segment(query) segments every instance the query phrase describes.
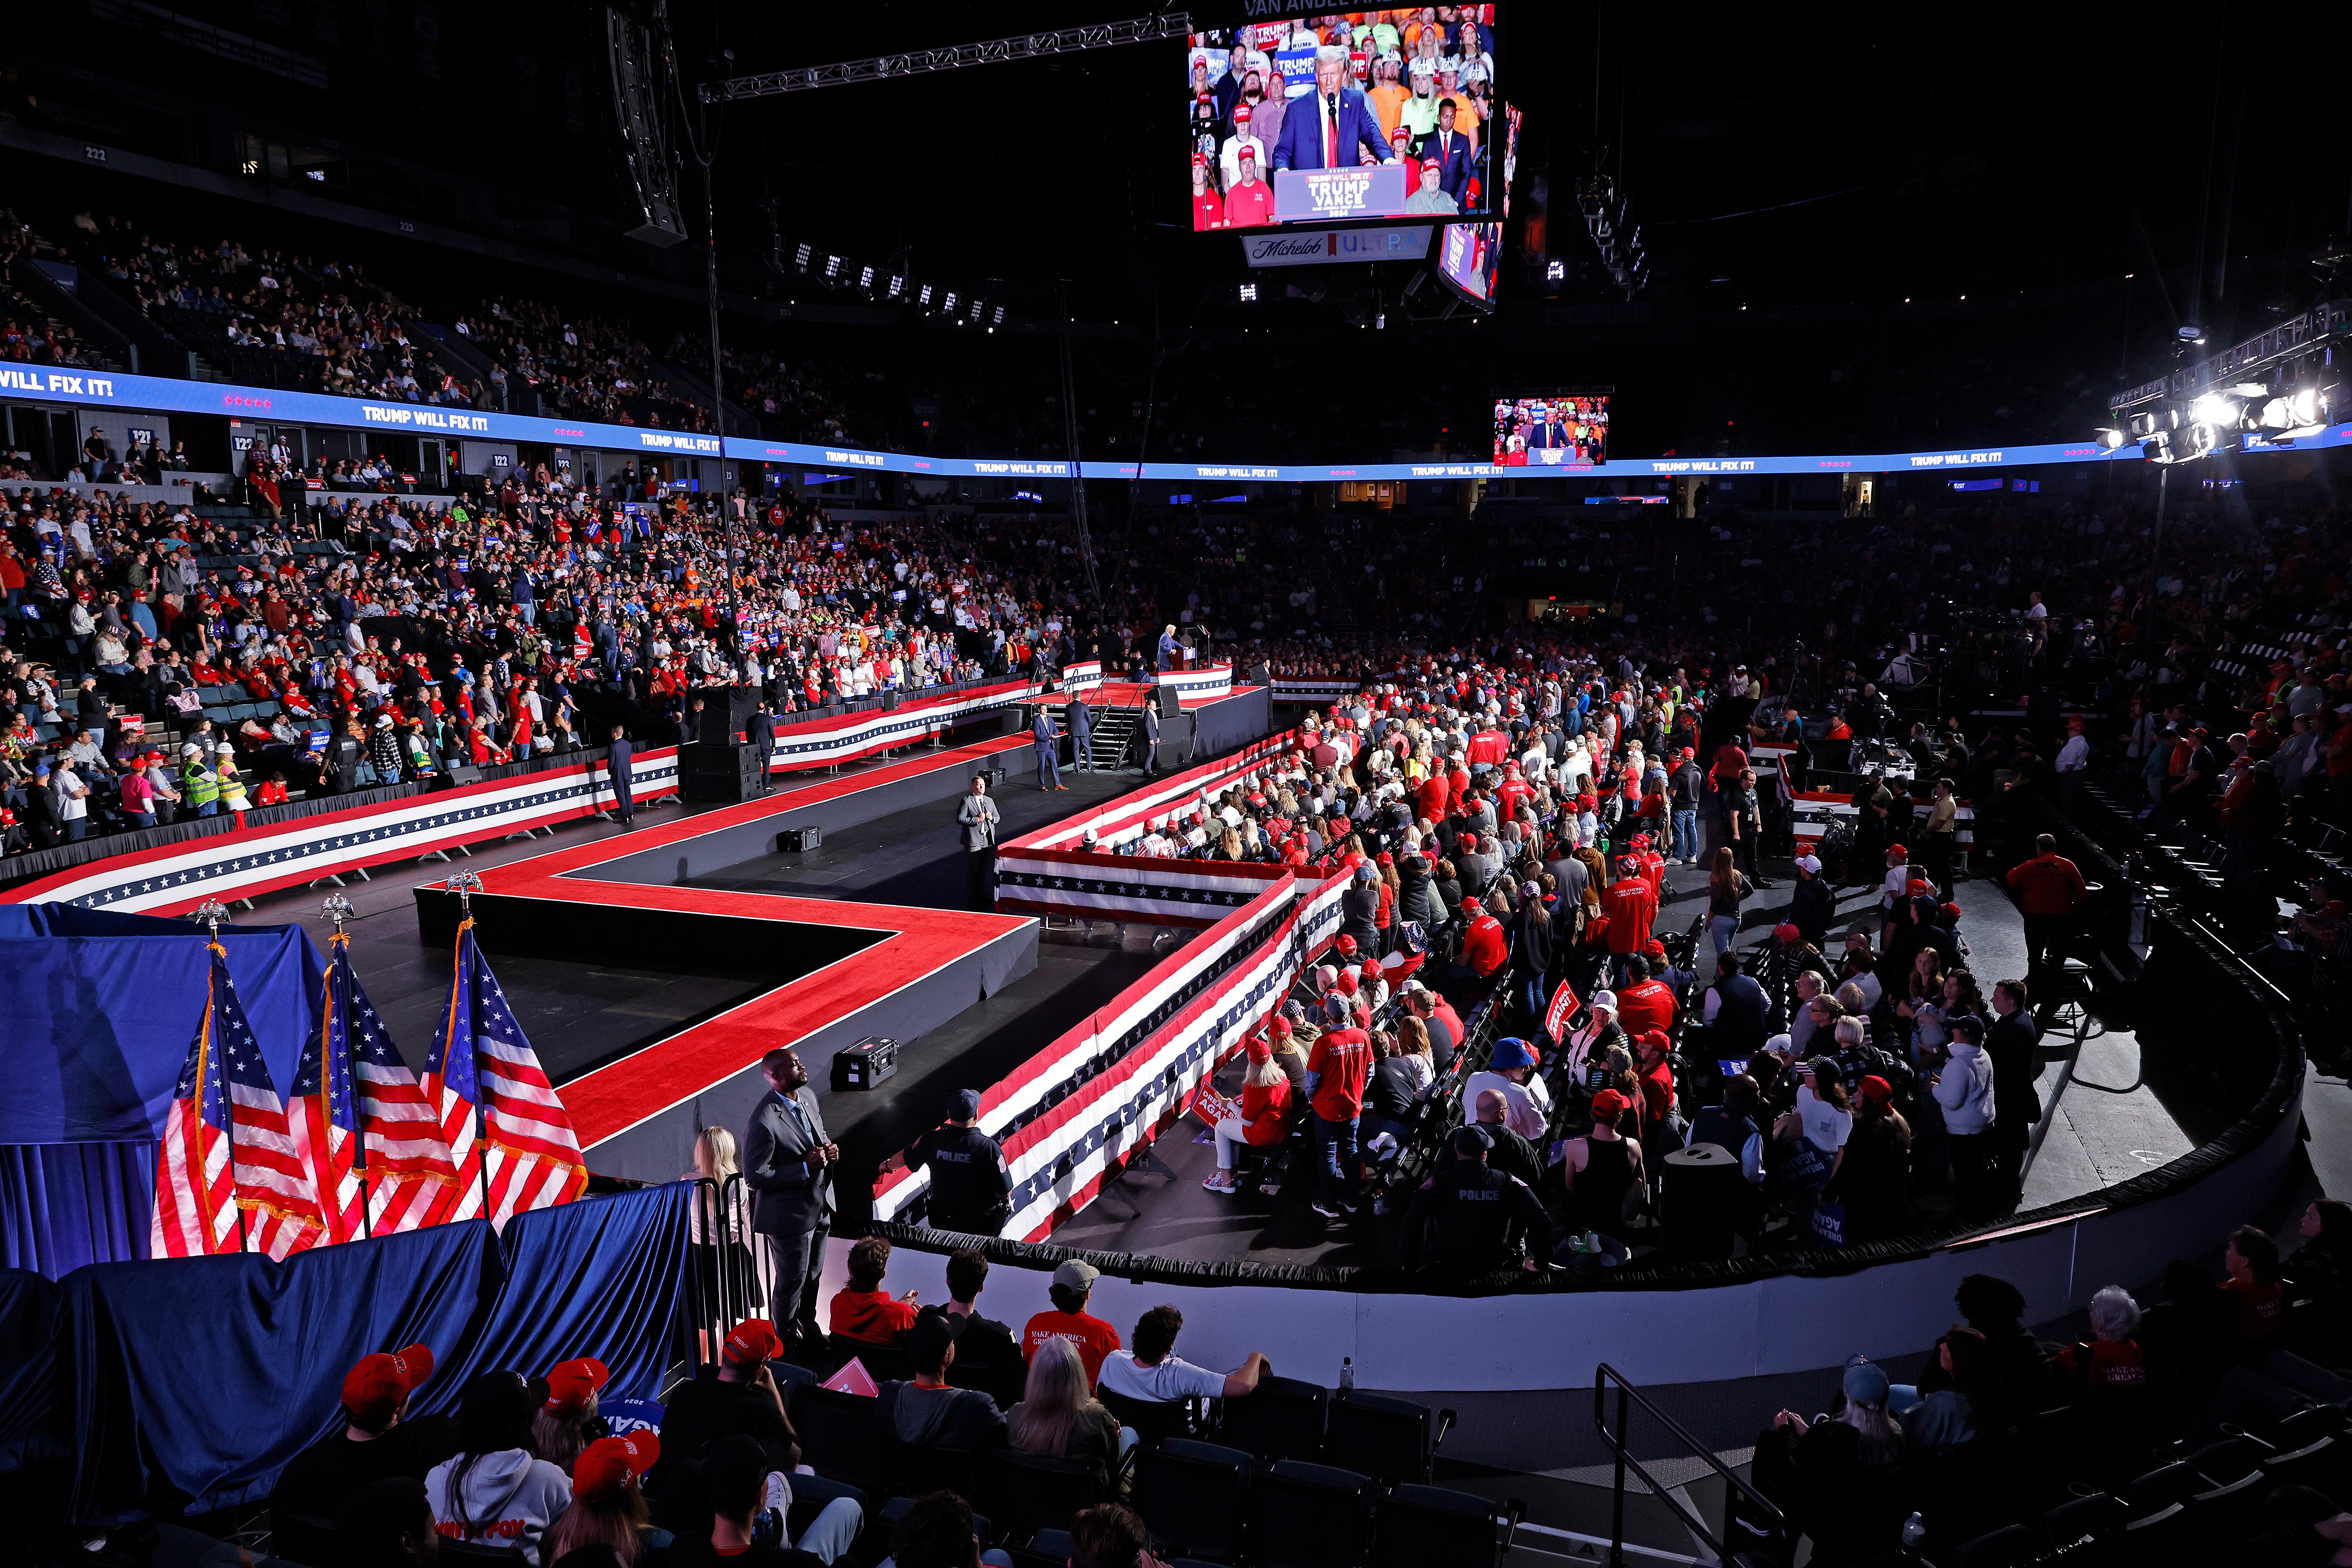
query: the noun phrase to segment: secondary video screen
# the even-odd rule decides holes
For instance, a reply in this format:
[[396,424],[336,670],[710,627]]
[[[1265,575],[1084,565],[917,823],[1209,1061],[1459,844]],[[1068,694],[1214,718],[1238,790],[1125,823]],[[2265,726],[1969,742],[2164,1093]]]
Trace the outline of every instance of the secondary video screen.
[[1493,5],[1316,15],[1243,24],[1193,34],[1186,58],[1193,228],[1243,231],[1380,219],[1490,217],[1498,212],[1500,101],[1496,97]]
[[1471,301],[1492,305],[1501,249],[1501,224],[1490,223],[1459,223],[1444,226],[1440,233],[1439,271],[1444,280]]
[[1610,396],[1596,393],[1532,394],[1497,399],[1495,405],[1493,463],[1496,466],[1579,466],[1606,463]]

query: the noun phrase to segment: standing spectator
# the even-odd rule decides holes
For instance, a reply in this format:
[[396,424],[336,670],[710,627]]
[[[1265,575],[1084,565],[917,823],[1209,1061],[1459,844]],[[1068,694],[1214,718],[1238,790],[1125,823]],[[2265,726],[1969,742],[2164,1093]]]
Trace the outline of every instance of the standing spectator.
[[1970,1015],[1947,1020],[1950,1037],[1946,1065],[1927,1080],[1944,1119],[1959,1209],[1966,1215],[1994,1213],[2000,1188],[1994,1150],[1995,1087],[1992,1065],[1980,1047],[1983,1022]]
[[960,801],[958,817],[966,860],[966,902],[970,909],[986,911],[993,905],[993,869],[999,810],[995,803],[988,797],[986,777],[976,773],[971,780],[968,794]]
[[1903,1233],[1911,1226],[1912,1134],[1908,1123],[1893,1106],[1893,1089],[1885,1078],[1866,1074],[1861,1080],[1837,1173],[1825,1195],[1845,1206],[1846,1217],[1845,1240],[1850,1244],[1875,1240]]
[[2022,1167],[2033,1127],[2042,1113],[2037,1087],[2039,1027],[2027,1007],[2026,983],[2011,978],[1996,984],[1990,1002],[1996,1017],[1985,1037],[1984,1048],[1993,1068],[1996,1117],[1996,1158],[1999,1196],[2007,1210],[2021,1201]]
[[1316,1213],[1329,1221],[1354,1213],[1358,1124],[1371,1064],[1370,1037],[1364,1029],[1353,1026],[1346,1001],[1336,994],[1324,1001],[1328,1030],[1316,1042],[1307,1062],[1307,1076],[1319,1160],[1321,1193],[1312,1205]]
[[2054,836],[2045,833],[2035,838],[2035,857],[2009,870],[2008,886],[2017,890],[2025,930],[2029,980],[2063,962],[2065,949],[2074,933],[2074,919],[2086,896],[2086,885],[2075,863],[2057,854]]
[[634,747],[626,737],[623,724],[614,723],[610,729],[605,758],[608,785],[614,794],[615,816],[625,828],[634,826],[635,804],[633,785],[634,771]]
[[1817,949],[1822,945],[1835,917],[1836,893],[1823,878],[1822,863],[1816,856],[1801,847],[1795,860],[1799,880],[1790,896],[1788,919],[1797,928],[1803,942]]
[[1727,843],[1716,850],[1708,881],[1709,931],[1718,955],[1729,952],[1739,931],[1741,906],[1753,891],[1748,878],[1735,867],[1734,847]]

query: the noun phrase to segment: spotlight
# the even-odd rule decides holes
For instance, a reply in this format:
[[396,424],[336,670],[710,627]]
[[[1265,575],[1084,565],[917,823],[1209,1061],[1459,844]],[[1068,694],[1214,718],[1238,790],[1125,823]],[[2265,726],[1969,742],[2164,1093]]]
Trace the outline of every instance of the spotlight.
[[2125,431],[2115,427],[2098,427],[2097,436],[2100,446],[2108,450],[2116,450],[2120,448],[2126,440]]
[[943,295],[942,308],[945,312],[950,316],[954,314],[958,301],[958,296],[953,292],[948,292]]
[[885,297],[891,300],[898,300],[904,291],[906,280],[903,277],[894,275],[888,279]]
[[868,265],[862,268],[857,286],[862,289],[871,290],[877,274],[874,267]]
[[2206,341],[2204,330],[2200,325],[2190,323],[2179,326],[2177,330],[2177,337],[2180,342],[2189,343],[2202,343]]
[[2326,405],[2317,387],[2305,386],[2286,398],[2294,425],[2300,426],[2315,424],[2322,421]]
[[1240,301],[1245,303],[1257,301],[1259,298],[1259,285],[1253,281],[1240,284],[1238,293]]
[[828,280],[837,280],[843,265],[844,258],[837,255],[827,255],[822,275]]
[[2140,447],[2144,460],[2158,463],[2167,463],[2172,461],[2169,435],[2162,431],[2154,431],[2140,441]]
[[2219,446],[2218,431],[2213,424],[2200,420],[2189,426],[2183,434],[2181,458],[2185,460],[2210,455]]
[[1564,260],[1554,258],[1547,261],[1545,275],[1547,281],[1557,282],[1564,280],[1566,272]]
[[2130,437],[2136,439],[2143,439],[2155,434],[2158,428],[2158,419],[2155,414],[2143,412],[2131,415],[2126,427]]
[[2235,398],[2220,393],[2207,393],[2194,399],[2189,409],[2190,418],[2198,424],[2223,428],[2234,426],[2238,421],[2241,405]]
[[933,286],[927,284],[920,287],[918,301],[919,308],[926,310],[930,308],[933,297]]
[[813,253],[813,245],[804,242],[798,245],[795,255],[794,264],[797,271],[805,274],[809,269]]
[[1006,313],[1006,308],[999,305],[994,310],[991,321],[991,330],[1003,323]]

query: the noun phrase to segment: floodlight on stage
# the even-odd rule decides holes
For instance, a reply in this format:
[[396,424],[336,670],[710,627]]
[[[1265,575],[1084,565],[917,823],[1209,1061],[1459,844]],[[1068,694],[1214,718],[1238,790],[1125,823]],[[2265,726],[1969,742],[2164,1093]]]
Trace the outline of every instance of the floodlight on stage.
[[2099,427],[2096,433],[2100,446],[2108,450],[2118,450],[2125,444],[2126,437],[2124,430],[2113,427]]
[[2197,397],[2190,405],[2189,413],[2192,421],[2218,428],[2231,428],[2237,425],[2241,405],[2235,398],[2223,394],[2208,392]]
[[859,279],[858,287],[863,289],[871,289],[877,274],[877,269],[870,265],[863,267]]
[[808,271],[813,255],[813,246],[808,243],[801,243],[797,247],[795,257],[795,269],[804,274]]
[[901,296],[904,290],[906,280],[903,277],[895,275],[889,278],[885,297],[891,300],[897,300]]
[[1564,260],[1554,258],[1547,261],[1545,275],[1547,281],[1557,282],[1564,280],[1566,272]]
[[918,301],[919,308],[928,310],[931,306],[933,295],[933,286],[926,284],[920,287]]
[[2158,419],[2156,414],[2146,412],[2131,415],[2126,426],[2127,432],[2134,439],[2144,439],[2155,434],[2158,429]]
[[1256,302],[1259,298],[1259,285],[1254,281],[1239,284],[1239,299],[1241,302]]

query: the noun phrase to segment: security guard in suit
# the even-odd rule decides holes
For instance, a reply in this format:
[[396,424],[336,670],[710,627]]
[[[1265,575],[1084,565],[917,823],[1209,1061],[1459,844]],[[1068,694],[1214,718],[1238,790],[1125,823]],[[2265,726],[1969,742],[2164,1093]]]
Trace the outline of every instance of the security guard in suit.
[[769,768],[772,763],[776,732],[776,722],[768,702],[762,700],[758,705],[747,727],[747,741],[757,748],[761,765],[761,792],[765,795],[769,787]]
[[1442,1167],[1415,1195],[1406,1214],[1402,1238],[1403,1266],[1444,1271],[1450,1277],[1483,1275],[1509,1263],[1515,1255],[1515,1226],[1528,1238],[1538,1258],[1549,1259],[1551,1253],[1551,1220],[1532,1190],[1517,1178],[1491,1168],[1487,1162],[1493,1142],[1486,1127],[1469,1123],[1452,1134],[1453,1163]]
[[945,1125],[918,1140],[906,1156],[908,1168],[930,1170],[929,1229],[987,1237],[998,1236],[1010,1217],[1011,1176],[1000,1144],[976,1126],[982,1098],[978,1090],[968,1089],[958,1091],[953,1110]]
[[812,1343],[823,1340],[815,1315],[815,1288],[834,1207],[830,1171],[839,1159],[839,1147],[830,1141],[805,1067],[793,1049],[780,1047],[762,1057],[760,1069],[770,1089],[756,1106],[742,1144],[744,1181],[755,1194],[751,1229],[761,1237],[769,1268],[771,1315],[780,1332],[789,1332],[796,1320]]
[[1067,789],[1060,783],[1058,768],[1058,733],[1050,710],[1041,702],[1036,709],[1031,730],[1037,761],[1038,786],[1041,792]]
[[1075,771],[1093,772],[1090,754],[1091,736],[1091,712],[1082,697],[1073,695],[1066,704],[1064,717],[1065,727],[1073,742]]
[[1156,705],[1147,701],[1143,709],[1143,770],[1147,777],[1157,776],[1160,770],[1158,752],[1161,731],[1160,722]]
[[611,727],[609,745],[606,750],[608,781],[614,797],[614,809],[618,821],[625,826],[633,826],[635,806],[633,790],[634,748],[622,725],[615,724]]

